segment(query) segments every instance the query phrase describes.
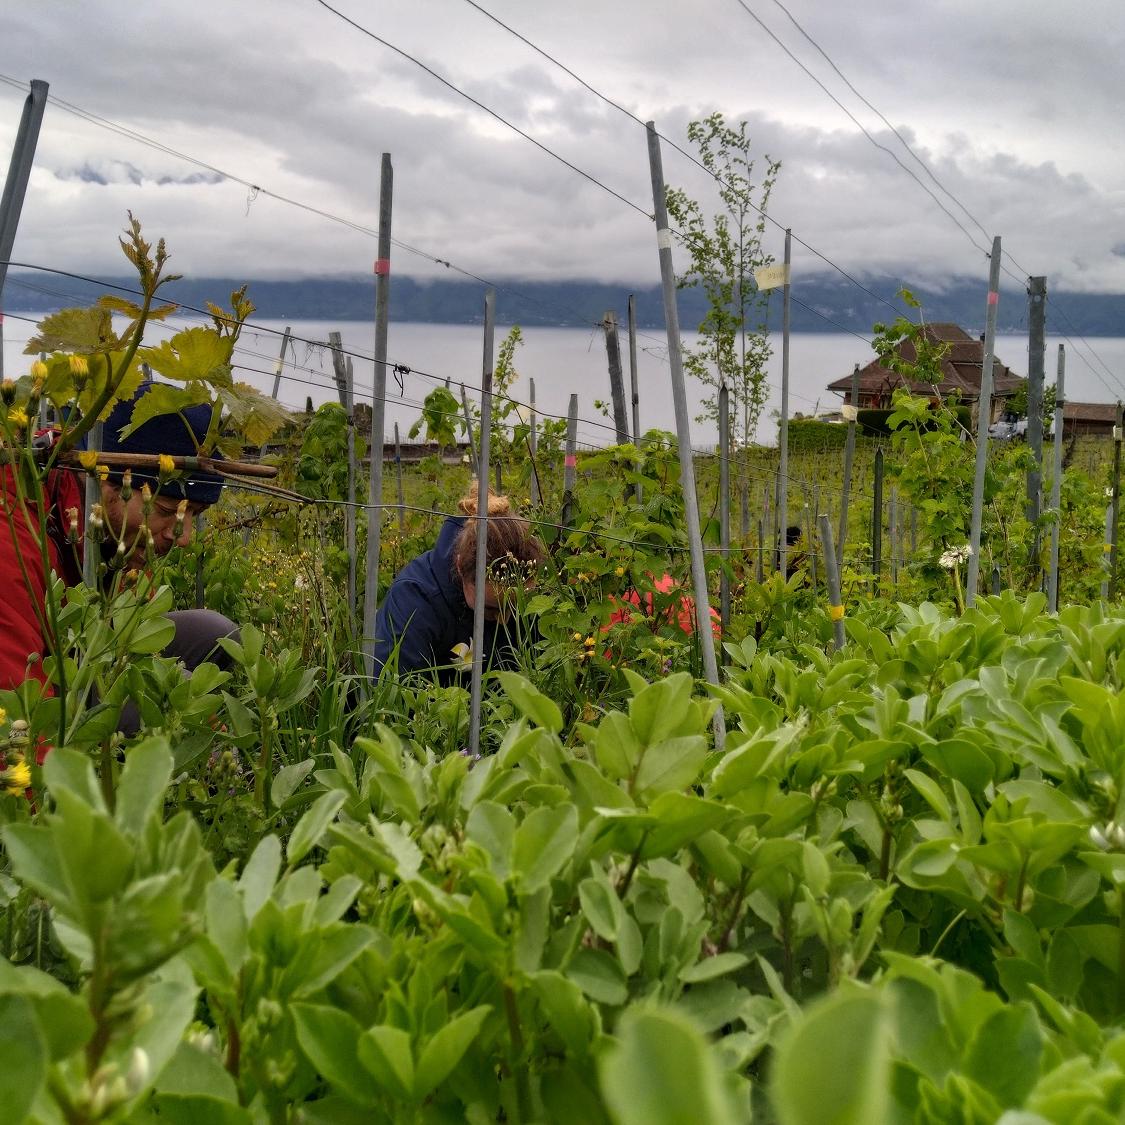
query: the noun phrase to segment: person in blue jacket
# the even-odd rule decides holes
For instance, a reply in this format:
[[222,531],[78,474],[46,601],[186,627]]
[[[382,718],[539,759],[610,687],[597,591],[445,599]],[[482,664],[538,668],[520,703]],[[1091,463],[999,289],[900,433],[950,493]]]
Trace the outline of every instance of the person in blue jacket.
[[[447,518],[434,547],[406,565],[396,576],[376,615],[374,664],[376,676],[389,664],[401,676],[418,671],[428,674],[444,684],[453,683],[468,662],[472,636],[477,540],[477,501],[475,493],[458,503],[464,516]],[[497,577],[485,587],[484,667],[505,663],[515,643],[506,626],[505,588],[517,581],[525,586],[538,572],[546,553],[527,521],[510,513],[509,499],[490,495],[487,525],[487,556],[489,573]]]

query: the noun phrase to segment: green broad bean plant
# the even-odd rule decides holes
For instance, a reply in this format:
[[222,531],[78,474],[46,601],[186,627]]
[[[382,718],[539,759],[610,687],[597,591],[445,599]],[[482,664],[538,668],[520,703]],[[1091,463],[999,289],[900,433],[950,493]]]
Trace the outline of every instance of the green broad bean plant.
[[[377,723],[348,750],[332,744],[274,778],[278,806],[305,794],[292,816],[219,871],[190,812],[175,812],[172,750],[161,737],[132,746],[110,813],[88,758],[69,749],[47,756],[45,813],[4,830],[12,885],[41,899],[61,955],[56,984],[27,962],[0,977],[21,1017],[49,999],[74,1022],[64,1041],[23,1037],[35,1060],[17,1069],[29,1120],[358,1121],[685,1121],[689,1106],[710,1121],[818,1122],[831,1104],[839,1121],[995,1121],[1008,1111],[1033,1121],[1110,1120],[1125,1094],[1118,1030],[1125,1007],[1125,776],[1120,759],[1125,618],[1095,607],[1044,615],[1042,598],[1007,593],[954,618],[933,606],[903,607],[891,628],[850,617],[848,645],[831,657],[812,642],[783,654],[731,642],[727,682],[703,696],[683,671],[649,683],[628,669],[622,704],[568,726],[559,705],[514,672],[499,675],[513,714],[496,752],[481,759],[429,747]],[[136,947],[113,937],[116,918],[147,904],[157,854],[193,889],[160,909],[161,943],[133,919]],[[156,1014],[117,1000],[118,981],[131,997],[185,989],[175,1029],[145,1030]],[[94,839],[117,866],[89,886],[70,870]],[[711,714],[722,704],[729,734],[722,753],[711,742]],[[150,787],[140,816],[133,793],[143,775]]]

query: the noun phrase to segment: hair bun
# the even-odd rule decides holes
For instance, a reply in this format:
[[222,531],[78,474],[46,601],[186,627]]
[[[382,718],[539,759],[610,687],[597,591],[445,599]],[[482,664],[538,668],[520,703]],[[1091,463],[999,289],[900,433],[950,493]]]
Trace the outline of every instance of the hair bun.
[[[509,514],[511,510],[511,504],[508,496],[498,496],[489,489],[488,496],[488,516],[504,516]],[[474,481],[468,494],[460,499],[458,503],[459,510],[466,515],[475,516],[479,510],[477,482]]]

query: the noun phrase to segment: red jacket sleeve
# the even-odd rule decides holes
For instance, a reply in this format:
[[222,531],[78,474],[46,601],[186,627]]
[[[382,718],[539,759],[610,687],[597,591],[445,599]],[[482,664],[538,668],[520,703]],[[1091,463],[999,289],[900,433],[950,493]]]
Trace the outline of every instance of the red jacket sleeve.
[[[28,657],[32,654],[45,655],[46,645],[40,621],[45,604],[46,582],[40,554],[34,512],[30,523],[25,517],[18,500],[11,471],[5,467],[0,478],[0,631],[0,689],[11,689],[23,682],[28,673]],[[48,543],[52,567],[57,566],[57,553],[53,542]],[[29,670],[36,678],[43,679],[42,665],[38,662]]]
[[[29,673],[41,681],[44,677],[42,659],[50,649],[46,639],[42,620],[46,604],[47,586],[38,539],[38,511],[29,504],[27,517],[22,510],[10,469],[4,467],[0,472],[0,689],[9,690],[25,681]],[[79,495],[74,481],[61,481],[61,489],[54,490],[48,482],[48,503],[67,503]],[[54,571],[60,570],[59,545],[53,532],[60,529],[48,527],[47,556]],[[28,668],[28,657],[36,653],[41,658]]]

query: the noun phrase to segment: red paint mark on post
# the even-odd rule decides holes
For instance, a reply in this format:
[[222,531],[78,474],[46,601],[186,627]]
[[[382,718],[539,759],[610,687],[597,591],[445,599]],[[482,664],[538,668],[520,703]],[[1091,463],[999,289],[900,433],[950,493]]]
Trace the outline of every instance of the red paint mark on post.
[[999,295],[998,291],[990,291],[988,294],[987,302],[989,306],[993,306],[998,305]]
[[565,455],[564,463],[564,467],[569,468],[575,468],[578,462],[575,454]]
[[375,275],[380,276],[386,276],[390,274],[390,260],[386,258],[380,258],[375,261],[374,268]]

